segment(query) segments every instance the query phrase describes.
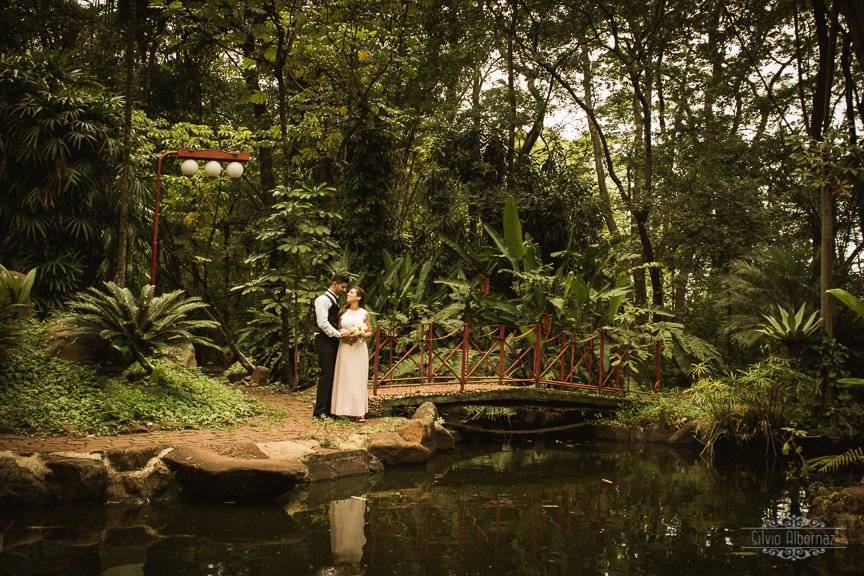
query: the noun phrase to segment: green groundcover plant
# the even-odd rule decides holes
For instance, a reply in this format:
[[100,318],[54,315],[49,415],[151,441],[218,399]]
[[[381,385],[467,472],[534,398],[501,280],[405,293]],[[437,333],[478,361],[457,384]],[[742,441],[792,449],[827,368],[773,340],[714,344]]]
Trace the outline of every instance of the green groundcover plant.
[[242,393],[193,369],[185,368],[164,359],[152,360],[154,368],[152,375],[134,383],[129,382],[126,374],[106,377],[90,367],[71,363],[53,357],[41,348],[42,326],[35,322],[27,322],[24,328],[20,344],[11,350],[0,368],[0,431],[31,434],[87,433],[112,434],[135,425],[157,425],[162,428],[209,428],[231,426],[265,412],[265,408]]

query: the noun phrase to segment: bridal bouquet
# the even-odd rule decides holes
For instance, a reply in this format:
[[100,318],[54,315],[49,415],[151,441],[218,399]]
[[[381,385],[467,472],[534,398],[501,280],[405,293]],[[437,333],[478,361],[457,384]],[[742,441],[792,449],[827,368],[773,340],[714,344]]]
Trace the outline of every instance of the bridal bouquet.
[[348,336],[355,342],[362,338],[365,334],[365,326],[360,325],[356,325],[348,328]]

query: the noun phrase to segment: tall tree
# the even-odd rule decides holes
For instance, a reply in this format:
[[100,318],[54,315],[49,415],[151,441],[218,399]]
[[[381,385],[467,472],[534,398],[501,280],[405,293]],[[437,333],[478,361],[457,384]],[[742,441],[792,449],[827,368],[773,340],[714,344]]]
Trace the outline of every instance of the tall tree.
[[126,8],[125,27],[125,48],[124,52],[125,70],[124,97],[123,146],[120,183],[118,201],[116,262],[115,263],[115,283],[122,288],[126,286],[127,277],[127,265],[130,194],[130,186],[132,115],[135,87],[135,57],[136,49],[135,34],[137,22],[137,0],[128,0],[125,4]]

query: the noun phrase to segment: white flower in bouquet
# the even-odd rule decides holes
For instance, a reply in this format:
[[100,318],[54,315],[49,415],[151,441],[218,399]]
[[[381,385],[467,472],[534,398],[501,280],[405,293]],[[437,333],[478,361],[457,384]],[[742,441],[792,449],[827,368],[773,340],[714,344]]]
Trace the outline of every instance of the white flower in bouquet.
[[365,334],[365,327],[360,325],[356,325],[348,328],[348,336],[359,339],[361,337]]

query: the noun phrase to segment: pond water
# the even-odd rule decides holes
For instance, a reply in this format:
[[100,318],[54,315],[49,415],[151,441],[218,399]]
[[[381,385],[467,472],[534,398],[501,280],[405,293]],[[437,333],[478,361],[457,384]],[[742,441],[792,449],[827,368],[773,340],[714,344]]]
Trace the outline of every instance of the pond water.
[[652,447],[637,449],[620,445],[548,440],[534,443],[468,445],[451,455],[439,455],[424,469],[386,471],[376,476],[321,483],[297,491],[281,506],[202,505],[179,503],[144,506],[73,507],[41,511],[0,511],[0,575],[212,576],[375,575],[761,575],[860,574],[862,550],[827,549],[823,554],[797,561],[778,559],[751,548],[751,530],[771,519],[806,514],[807,487],[784,478],[783,472],[733,462],[712,467],[700,462],[695,453]]

